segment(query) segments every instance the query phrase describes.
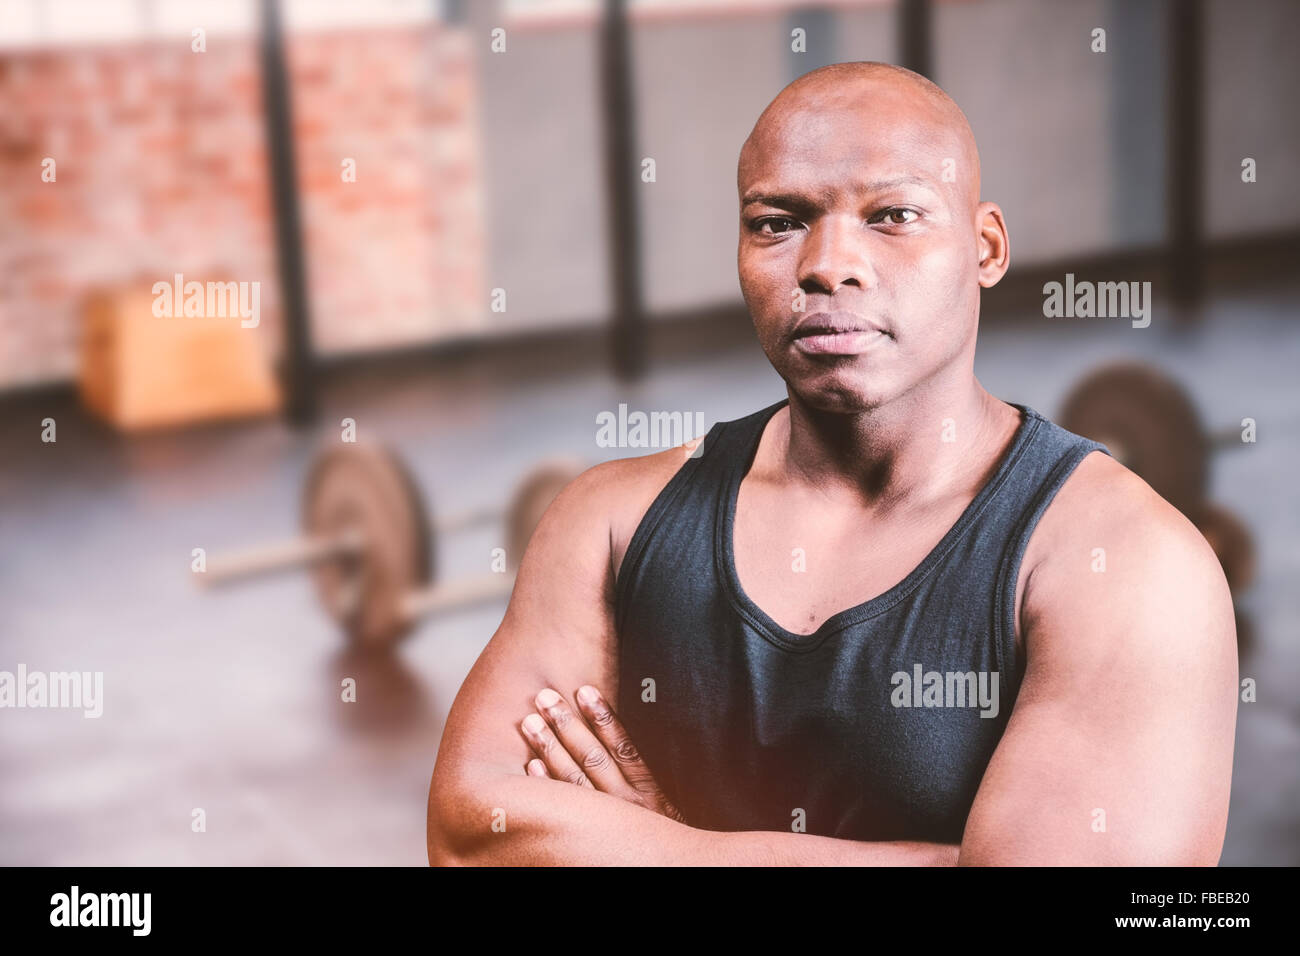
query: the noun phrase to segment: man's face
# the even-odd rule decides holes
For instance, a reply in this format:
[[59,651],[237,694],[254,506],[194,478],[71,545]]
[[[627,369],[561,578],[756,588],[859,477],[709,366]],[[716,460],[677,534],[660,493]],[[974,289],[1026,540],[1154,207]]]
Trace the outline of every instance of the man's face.
[[[742,156],[738,182],[741,200],[738,263],[740,285],[761,345],[777,372],[806,403],[826,411],[857,412],[886,404],[971,353],[978,318],[979,238],[976,217],[978,171],[968,167],[978,162],[916,93],[873,83],[852,92],[801,98],[759,123]],[[804,293],[803,311],[797,311],[797,288]]]

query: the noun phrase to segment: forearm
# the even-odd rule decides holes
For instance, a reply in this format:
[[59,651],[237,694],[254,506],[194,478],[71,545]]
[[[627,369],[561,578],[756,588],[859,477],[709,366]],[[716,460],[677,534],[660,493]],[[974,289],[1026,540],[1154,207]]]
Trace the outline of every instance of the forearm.
[[560,781],[514,774],[495,774],[476,783],[436,786],[430,805],[429,854],[433,865],[611,865],[723,865],[735,862],[723,858],[717,848],[720,834],[694,829],[606,793]]
[[781,831],[745,831],[722,834],[726,853],[735,853],[746,856],[760,855],[770,865],[795,866],[957,866],[960,845],[909,841],[876,842],[851,840]]
[[498,773],[479,785],[436,788],[430,809],[429,861],[436,865],[646,865],[677,866],[831,865],[956,865],[958,846],[912,842],[863,842],[779,831],[721,832],[692,828],[608,794],[551,779]]

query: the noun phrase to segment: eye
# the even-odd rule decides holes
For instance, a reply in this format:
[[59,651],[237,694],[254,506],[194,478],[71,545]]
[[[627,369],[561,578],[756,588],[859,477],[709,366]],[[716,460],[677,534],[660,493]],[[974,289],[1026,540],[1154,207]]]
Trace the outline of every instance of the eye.
[[906,207],[890,207],[876,214],[868,221],[875,222],[882,222],[889,225],[906,225],[916,221],[920,214],[916,210]]
[[792,227],[796,225],[793,220],[783,217],[766,217],[755,221],[752,225],[761,235],[772,236],[784,234],[784,231],[764,231],[764,226],[774,226],[778,224],[784,224]]

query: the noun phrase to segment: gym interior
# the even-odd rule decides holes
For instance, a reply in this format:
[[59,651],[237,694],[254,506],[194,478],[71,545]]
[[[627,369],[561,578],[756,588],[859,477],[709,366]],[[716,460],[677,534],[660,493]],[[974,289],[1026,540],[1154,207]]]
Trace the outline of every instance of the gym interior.
[[[656,450],[600,440],[602,414],[679,411],[686,427],[741,417],[786,395],[757,344],[736,281],[736,154],[762,108],[790,80],[821,65],[854,59],[897,62],[935,79],[968,114],[981,150],[984,197],[1002,205],[1011,235],[1012,271],[983,297],[976,374],[988,391],[1057,419],[1088,376],[1124,366],[1126,452],[1169,483],[1200,475],[1189,507],[1212,506],[1215,542],[1235,591],[1241,671],[1256,693],[1239,705],[1232,800],[1222,865],[1300,864],[1300,514],[1293,495],[1300,456],[1300,271],[1300,113],[1300,7],[1285,0],[914,0],[843,2],[685,0],[10,0],[0,20],[0,671],[102,674],[98,716],[73,707],[11,706],[0,711],[0,865],[424,865],[426,794],[444,720],[463,679],[501,619],[508,590],[474,588],[514,552],[526,480],[554,462],[584,465]],[[312,524],[309,490],[323,452],[354,445],[382,450],[403,525],[379,544],[420,556],[419,593],[437,605],[394,626],[357,624],[370,587],[328,577],[344,547]],[[1050,314],[1045,286],[1070,281],[1147,287],[1148,319]]]

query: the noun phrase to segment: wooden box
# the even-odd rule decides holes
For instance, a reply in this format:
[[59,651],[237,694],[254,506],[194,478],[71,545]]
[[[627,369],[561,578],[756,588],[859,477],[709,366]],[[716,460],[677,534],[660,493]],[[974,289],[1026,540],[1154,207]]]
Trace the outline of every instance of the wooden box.
[[142,281],[90,294],[85,301],[79,379],[81,401],[89,411],[120,429],[131,430],[268,414],[279,410],[280,396],[265,348],[264,326],[246,327],[241,315],[186,315],[181,301],[166,314],[156,315],[161,286]]

